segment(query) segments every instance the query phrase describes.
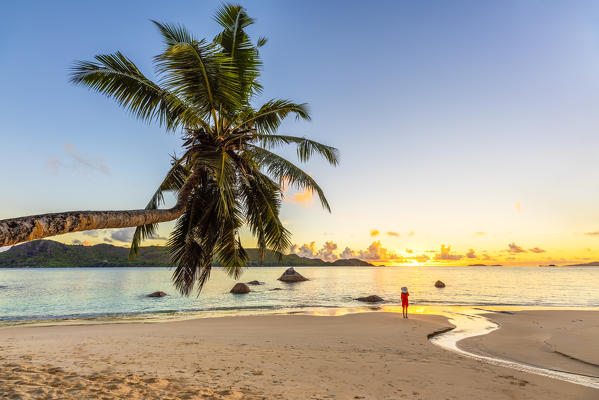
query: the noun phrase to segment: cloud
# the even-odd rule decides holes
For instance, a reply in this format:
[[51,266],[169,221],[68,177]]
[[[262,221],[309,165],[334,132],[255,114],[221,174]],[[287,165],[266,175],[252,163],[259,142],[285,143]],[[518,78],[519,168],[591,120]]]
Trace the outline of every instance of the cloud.
[[462,256],[464,255],[450,254],[451,248],[451,246],[449,246],[441,245],[441,249],[439,253],[435,254],[434,259],[435,260],[439,261],[444,260],[453,260],[451,261],[459,260],[464,257]]
[[476,234],[474,235],[481,236],[482,236],[486,234],[486,232],[479,231],[474,233]]
[[538,247],[535,247],[528,250],[534,253],[544,253],[547,251],[543,249]]
[[90,241],[83,241],[81,244],[84,246],[90,246],[92,245]]
[[283,194],[283,199],[285,202],[294,203],[302,205],[306,207],[310,207],[314,202],[314,195],[313,191],[308,188],[304,188],[301,192],[297,192],[292,194],[289,194],[290,187],[288,178],[284,177],[281,181],[281,187]]
[[131,227],[133,228],[124,228],[114,231],[110,234],[110,238],[117,241],[124,242],[129,242],[133,239],[134,231],[135,233],[135,228]]
[[398,237],[401,235],[397,232],[389,231],[385,233],[389,236]]
[[292,203],[296,203],[307,207],[311,206],[314,202],[313,190],[305,189],[301,192],[295,193],[291,196],[285,195],[284,197],[285,201]]
[[415,234],[415,233],[413,230],[409,232],[408,235],[409,236],[414,236]]
[[91,230],[87,231],[83,231],[82,234],[87,236],[94,237],[98,237],[100,233],[100,230]]
[[304,244],[300,247],[297,247],[297,245],[293,245],[291,251],[301,257],[313,257],[315,254],[315,242],[313,241],[308,244]]
[[80,240],[76,239],[72,241],[72,244],[77,245],[82,245],[82,242]]
[[521,212],[521,204],[518,200],[518,202],[516,202],[514,206],[517,212]]
[[3,252],[8,250],[13,246],[7,246],[3,247],[0,247],[0,252]]
[[370,230],[370,236],[373,237],[378,236],[380,232],[377,230]]
[[75,148],[72,144],[66,143],[64,147],[64,154],[61,156],[54,156],[46,160],[46,167],[52,174],[58,174],[62,169],[75,171],[86,177],[89,172],[98,172],[106,175],[110,175],[110,170],[102,158],[86,156]]
[[521,247],[517,245],[513,242],[508,245],[509,246],[508,251],[509,252],[513,254],[521,253],[525,253],[526,251]]
[[466,257],[469,258],[477,258],[477,257],[474,250],[472,249],[468,249],[470,250],[466,253]]
[[366,260],[375,261],[388,261],[400,258],[394,253],[387,250],[386,248],[382,247],[381,240],[373,242],[366,250],[360,250],[358,258]]
[[592,236],[599,236],[599,231],[595,231],[593,232],[588,232],[584,233],[585,235]]
[[483,255],[482,253],[482,258],[485,260],[489,260],[492,258],[488,255],[490,254],[485,253]]
[[416,256],[410,258],[419,262],[419,263],[423,263],[431,259],[430,258],[430,257],[424,254]]
[[341,254],[340,253],[340,258],[344,259],[355,258],[356,256],[356,252],[348,247],[345,247],[345,248]]
[[318,251],[316,255],[326,261],[333,261],[337,259],[339,257],[334,253],[337,248],[338,248],[337,244],[331,241],[327,241],[322,248]]
[[[347,246],[339,254],[338,251],[342,248],[336,243],[332,241],[328,241],[320,248],[317,247],[315,241],[301,245],[295,244],[290,247],[290,254],[296,254],[299,256],[313,258],[319,258],[329,262],[339,259],[343,259],[356,258],[371,262],[402,264],[412,263],[416,262],[423,263],[431,259],[428,255],[424,254],[416,255],[413,250],[406,249],[407,253],[413,254],[412,256],[406,257],[384,247],[379,239],[371,243],[366,249],[362,250],[353,249]],[[464,256],[448,255],[449,259],[458,259]]]

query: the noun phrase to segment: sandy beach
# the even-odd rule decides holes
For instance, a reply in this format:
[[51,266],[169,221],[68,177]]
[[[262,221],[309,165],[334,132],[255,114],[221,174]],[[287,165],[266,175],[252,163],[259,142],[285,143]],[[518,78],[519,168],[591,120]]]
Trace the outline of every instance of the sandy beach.
[[500,325],[501,328],[486,335],[470,338],[459,342],[459,346],[465,350],[480,354],[521,362],[556,370],[599,377],[599,313],[595,311],[520,311],[513,314],[486,314],[485,316]]
[[[597,390],[487,364],[443,350],[427,341],[427,334],[450,326],[445,317],[433,315],[414,315],[406,321],[394,313],[379,312],[335,316],[281,315],[211,318],[175,322],[8,328],[0,329],[0,397],[14,399],[60,398],[143,399],[426,399],[544,399],[550,397],[574,399],[594,399],[599,394]],[[564,322],[578,319],[576,331],[566,331],[573,341],[565,345],[557,327],[550,341],[573,356],[585,355],[587,346],[576,339],[578,334],[591,334],[598,317],[596,312],[569,314],[554,312],[527,311],[517,316],[500,316],[502,329],[482,339],[485,351],[491,349],[496,354],[519,355],[523,360],[537,361],[537,347],[523,345],[508,353],[504,337],[514,328],[516,336],[529,331],[531,325],[523,322],[532,318],[545,324],[545,318]]]

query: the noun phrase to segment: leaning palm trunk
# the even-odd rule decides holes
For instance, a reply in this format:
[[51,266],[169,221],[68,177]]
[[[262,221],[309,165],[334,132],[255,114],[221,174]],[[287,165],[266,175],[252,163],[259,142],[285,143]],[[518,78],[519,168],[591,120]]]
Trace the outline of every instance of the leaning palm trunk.
[[198,174],[192,174],[187,180],[179,192],[177,202],[171,209],[155,210],[96,211],[74,211],[59,213],[54,213],[0,220],[0,247],[14,245],[19,243],[67,233],[99,229],[134,227],[148,224],[165,222],[174,220],[181,216],[185,211],[190,193],[197,184],[199,179]]

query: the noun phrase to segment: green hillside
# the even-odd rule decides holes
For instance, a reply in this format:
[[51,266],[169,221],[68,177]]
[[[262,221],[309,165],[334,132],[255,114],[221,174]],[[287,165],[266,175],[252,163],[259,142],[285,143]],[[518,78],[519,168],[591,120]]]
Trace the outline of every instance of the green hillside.
[[[132,261],[128,261],[129,249],[107,244],[100,244],[93,246],[69,245],[49,240],[39,240],[16,246],[0,254],[0,267],[105,267],[164,267],[169,266],[167,253],[164,247],[155,246],[141,247],[138,257]],[[284,256],[280,262],[275,252],[268,252],[263,263],[259,263],[258,249],[247,249],[250,256],[249,266],[372,266],[368,263],[357,259],[336,260],[332,263],[317,259],[301,257],[294,254]]]

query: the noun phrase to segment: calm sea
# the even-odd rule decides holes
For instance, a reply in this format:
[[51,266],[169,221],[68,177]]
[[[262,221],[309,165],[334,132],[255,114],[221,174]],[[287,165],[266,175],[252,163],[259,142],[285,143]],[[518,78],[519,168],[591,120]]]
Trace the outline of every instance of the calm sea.
[[[276,281],[285,268],[253,268],[245,270],[241,281],[260,280],[265,285],[251,286],[253,291],[246,295],[233,295],[228,292],[236,282],[219,270],[214,271],[207,285],[199,296],[185,297],[179,296],[170,281],[171,270],[163,268],[72,268],[40,269],[0,269],[0,321],[9,322],[24,320],[115,317],[195,314],[204,315],[250,313],[303,310],[314,308],[337,308],[356,307],[364,305],[352,299],[365,295],[376,294],[384,298],[387,304],[400,304],[400,287],[409,287],[411,304],[433,305],[439,304],[474,306],[502,306],[599,307],[599,267],[324,267],[300,267],[296,270],[311,280],[293,285]],[[166,292],[168,296],[161,298],[146,298],[147,294],[159,290]],[[448,285],[443,289],[437,289],[433,285],[438,278]]]

